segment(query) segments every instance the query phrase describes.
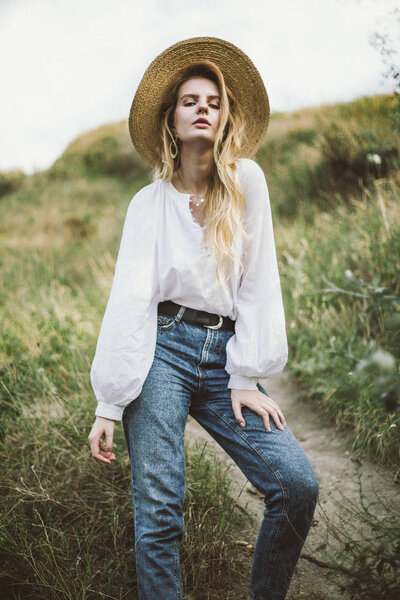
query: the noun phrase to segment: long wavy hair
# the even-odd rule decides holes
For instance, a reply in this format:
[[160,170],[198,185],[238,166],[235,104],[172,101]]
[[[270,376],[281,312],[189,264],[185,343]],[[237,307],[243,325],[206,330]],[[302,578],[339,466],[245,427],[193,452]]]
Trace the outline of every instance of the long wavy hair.
[[[205,60],[194,64],[178,72],[171,83],[160,110],[159,121],[160,138],[159,153],[160,160],[153,172],[153,181],[160,179],[170,182],[174,173],[178,168],[180,163],[181,141],[172,133],[174,114],[178,99],[179,88],[184,82],[193,77],[204,77],[214,82],[218,86],[220,97],[220,122],[213,147],[214,166],[204,198],[203,211],[207,226],[204,230],[203,244],[209,239],[216,259],[216,274],[218,281],[225,286],[227,275],[238,257],[240,276],[243,272],[243,264],[241,258],[236,256],[233,250],[234,236],[239,235],[246,239],[247,235],[243,225],[245,210],[245,200],[240,186],[236,161],[241,155],[241,149],[245,139],[245,119],[243,111],[234,95],[225,83],[223,75],[218,66],[211,61]],[[171,144],[178,152],[176,157],[171,156]]]

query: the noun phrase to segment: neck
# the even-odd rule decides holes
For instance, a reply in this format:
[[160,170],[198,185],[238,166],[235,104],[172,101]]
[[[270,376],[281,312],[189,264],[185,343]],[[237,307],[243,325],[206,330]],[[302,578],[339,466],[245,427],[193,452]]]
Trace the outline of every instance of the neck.
[[[179,190],[185,193],[204,195],[214,168],[214,164],[213,151],[212,147],[200,153],[183,147],[181,149],[180,165],[177,171],[173,175],[172,181]],[[183,187],[186,189],[181,189]]]

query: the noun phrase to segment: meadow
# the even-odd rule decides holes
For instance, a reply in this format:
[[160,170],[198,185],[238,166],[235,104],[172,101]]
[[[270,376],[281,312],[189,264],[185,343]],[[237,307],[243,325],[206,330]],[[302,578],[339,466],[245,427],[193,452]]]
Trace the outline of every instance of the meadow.
[[316,408],[328,415],[339,429],[354,436],[354,449],[399,474],[400,458],[399,430],[400,398],[399,360],[400,356],[400,267],[399,138],[395,119],[399,109],[397,97],[362,98],[351,103],[311,110],[282,117],[278,132],[272,128],[270,143],[265,144],[259,157],[268,181],[277,224],[276,238],[286,313],[290,353],[288,367],[296,376],[305,396],[315,403]]
[[[108,470],[91,458],[87,437],[94,419],[95,401],[89,378],[90,366],[112,279],[126,209],[135,191],[150,181],[150,172],[132,149],[125,120],[81,135],[48,170],[27,177],[21,172],[0,173],[0,314],[3,331],[0,340],[0,439],[2,511],[0,522],[1,587],[7,599],[126,598],[135,588],[129,469],[122,428],[116,427],[114,450],[118,459]],[[398,111],[397,96],[379,96],[287,114],[273,114],[266,141],[255,157],[264,170],[270,192],[289,343],[288,369],[295,375],[302,396],[330,418],[335,427],[351,436],[361,457],[366,455],[399,478],[400,350],[400,158],[399,137],[393,117]],[[239,520],[227,473],[204,448],[187,448],[188,486],[185,509],[187,531],[182,548],[186,593],[196,592],[196,599],[223,597],[228,582],[244,572],[240,551],[236,543]]]

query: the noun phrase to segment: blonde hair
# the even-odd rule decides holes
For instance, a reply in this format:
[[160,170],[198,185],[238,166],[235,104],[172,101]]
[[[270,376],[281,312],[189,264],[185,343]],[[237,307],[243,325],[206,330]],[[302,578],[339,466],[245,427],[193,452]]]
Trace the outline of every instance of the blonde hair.
[[[236,258],[232,246],[235,234],[247,237],[243,224],[243,218],[245,211],[245,200],[239,182],[238,172],[235,162],[240,157],[242,145],[245,141],[245,118],[241,107],[231,91],[226,85],[221,71],[213,62],[207,60],[191,65],[178,72],[171,83],[160,110],[160,131],[159,162],[154,169],[153,180],[160,179],[171,182],[173,174],[179,166],[181,144],[180,139],[176,140],[172,132],[174,112],[177,104],[179,87],[191,77],[201,76],[211,80],[218,86],[220,97],[220,122],[213,147],[214,167],[204,199],[203,210],[207,226],[204,230],[203,242],[210,241],[215,254],[217,266],[216,273],[219,282],[225,285],[228,267],[227,262],[231,261],[231,268]],[[171,145],[177,144],[178,150],[177,156],[173,158],[170,151]],[[239,256],[240,276],[243,272],[243,265]]]

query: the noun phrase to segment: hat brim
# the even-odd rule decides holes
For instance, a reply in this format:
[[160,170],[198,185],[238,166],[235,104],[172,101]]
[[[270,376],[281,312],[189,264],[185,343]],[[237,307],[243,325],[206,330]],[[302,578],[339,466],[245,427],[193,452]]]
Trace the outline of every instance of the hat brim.
[[160,108],[173,77],[177,72],[193,63],[211,59],[220,69],[226,83],[238,101],[245,115],[247,143],[243,147],[240,153],[241,157],[251,158],[263,142],[268,127],[270,114],[269,99],[261,76],[251,59],[241,50],[230,42],[214,37],[194,37],[176,43],[165,50],[153,60],[143,75],[134,97],[129,114],[129,130],[132,142],[138,152],[150,165],[155,166],[160,161],[159,152],[160,135],[158,117]]

